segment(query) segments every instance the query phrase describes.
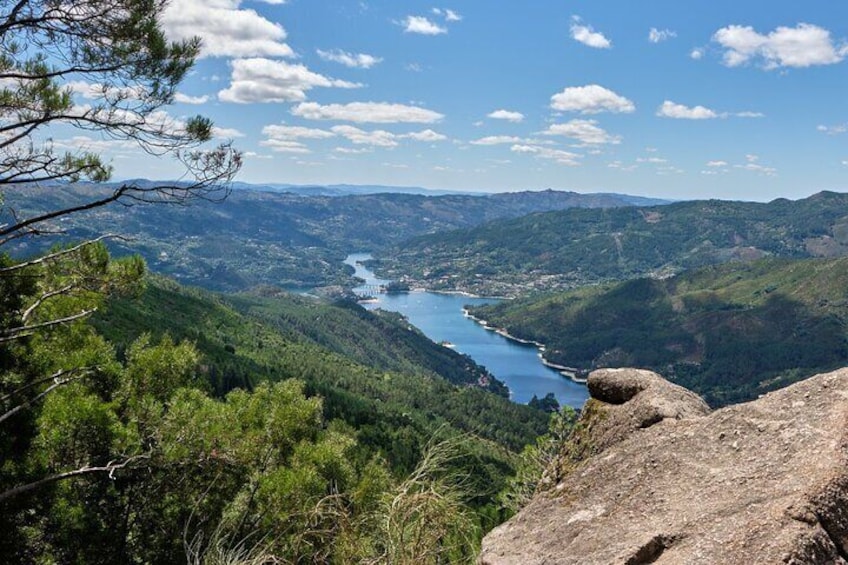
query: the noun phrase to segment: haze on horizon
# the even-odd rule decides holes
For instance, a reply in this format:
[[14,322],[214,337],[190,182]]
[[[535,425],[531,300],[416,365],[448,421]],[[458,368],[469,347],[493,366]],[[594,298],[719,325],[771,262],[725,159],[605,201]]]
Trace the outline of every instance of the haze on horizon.
[[[236,0],[172,0],[163,23],[174,40],[197,34],[205,41],[202,55],[169,112],[178,119],[199,113],[213,117],[219,138],[231,138],[247,157],[239,181],[258,183],[399,185],[463,191],[497,191],[553,188],[583,192],[616,192],[671,199],[714,198],[761,200],[804,197],[821,190],[848,191],[848,103],[844,95],[848,74],[848,4],[825,0],[757,2],[686,2],[659,0],[637,6],[625,0],[600,0],[592,3],[539,0],[507,4],[461,0],[445,4],[418,1]],[[116,177],[172,178],[178,168],[116,141],[54,132],[56,146],[94,149],[113,159]],[[84,104],[93,85],[71,83],[80,104]]]

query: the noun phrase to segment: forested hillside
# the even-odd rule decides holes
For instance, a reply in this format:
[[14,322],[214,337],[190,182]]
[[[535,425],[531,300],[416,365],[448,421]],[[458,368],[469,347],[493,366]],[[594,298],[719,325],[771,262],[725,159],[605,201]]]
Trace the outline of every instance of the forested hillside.
[[[310,287],[351,283],[349,270],[341,263],[350,252],[379,250],[417,235],[474,226],[499,218],[511,218],[539,211],[578,207],[607,207],[628,205],[634,198],[608,194],[597,195],[550,191],[476,195],[427,196],[407,194],[373,194],[338,196],[309,196],[254,190],[238,189],[223,202],[196,200],[189,206],[145,207],[108,207],[64,217],[50,226],[65,230],[71,238],[84,239],[115,232],[129,239],[109,243],[114,254],[140,253],[153,271],[171,276],[183,282],[216,290],[241,290],[259,284],[295,287]],[[47,191],[34,187],[18,187],[0,207],[0,223],[13,212],[24,216],[72,206],[110,194],[115,187],[83,184],[58,185]],[[11,252],[20,257],[43,249],[41,241],[18,241],[9,246]],[[148,181],[139,181],[142,186],[153,184]]]
[[408,278],[415,283],[434,289],[464,290],[483,295],[522,296],[534,290],[559,289],[642,276],[666,276],[686,269],[733,260],[749,260],[767,256],[790,257],[834,257],[848,254],[848,194],[823,192],[799,201],[776,200],[767,204],[748,202],[710,201],[681,202],[659,207],[596,209],[579,209],[533,214],[518,219],[497,221],[475,228],[420,237],[386,251],[380,257],[377,273],[386,278]]
[[689,271],[665,280],[644,278],[531,297],[473,309],[475,314],[493,325],[507,328],[511,334],[547,344],[545,357],[553,362],[586,370],[602,367],[647,367],[704,396],[714,406],[754,399],[760,394],[848,363],[848,258],[799,260],[769,259],[746,263],[736,262]]

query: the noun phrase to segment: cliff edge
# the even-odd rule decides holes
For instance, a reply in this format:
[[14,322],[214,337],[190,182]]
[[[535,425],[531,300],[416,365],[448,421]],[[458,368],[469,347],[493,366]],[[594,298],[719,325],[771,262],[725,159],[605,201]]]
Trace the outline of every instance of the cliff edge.
[[549,470],[540,491],[523,511],[485,536],[480,564],[718,564],[727,563],[848,564],[848,369],[816,376],[748,403],[710,411],[700,398],[650,372],[632,369],[608,369],[591,373],[588,384],[592,395],[570,441],[564,446],[558,463]]

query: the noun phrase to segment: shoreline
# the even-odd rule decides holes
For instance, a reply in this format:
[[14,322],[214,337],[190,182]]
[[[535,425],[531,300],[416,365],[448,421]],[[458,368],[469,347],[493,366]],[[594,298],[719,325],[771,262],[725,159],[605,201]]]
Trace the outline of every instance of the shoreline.
[[487,321],[479,318],[470,313],[467,308],[462,308],[463,315],[481,326],[486,330],[494,332],[509,340],[525,345],[532,345],[537,348],[540,361],[543,365],[559,372],[561,376],[569,379],[573,382],[585,385],[588,379],[577,376],[578,369],[553,363],[545,359],[543,355],[546,349],[546,345],[542,343],[532,340],[527,340],[511,335],[505,329],[489,325]]

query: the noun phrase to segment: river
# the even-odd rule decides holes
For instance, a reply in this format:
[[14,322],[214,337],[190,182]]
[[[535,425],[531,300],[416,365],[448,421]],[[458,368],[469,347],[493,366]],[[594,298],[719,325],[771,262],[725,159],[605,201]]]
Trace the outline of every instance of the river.
[[[580,409],[589,396],[585,386],[574,382],[542,364],[536,346],[521,344],[486,329],[463,314],[463,306],[497,302],[497,299],[468,297],[464,295],[414,291],[407,293],[377,294],[377,302],[362,304],[367,309],[379,308],[400,313],[434,342],[450,342],[458,352],[467,354],[510,388],[512,401],[525,404],[535,395],[540,399],[552,391],[560,404]],[[380,285],[388,282],[377,277],[359,262],[372,258],[367,253],[350,254],[344,262],[354,267],[356,276],[366,281],[365,285]]]

